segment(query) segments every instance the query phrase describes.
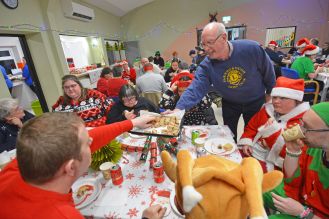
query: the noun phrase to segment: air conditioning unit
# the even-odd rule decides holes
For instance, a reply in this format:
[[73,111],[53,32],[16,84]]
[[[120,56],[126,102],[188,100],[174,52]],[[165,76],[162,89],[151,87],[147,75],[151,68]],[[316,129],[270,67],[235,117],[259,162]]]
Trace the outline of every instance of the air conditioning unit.
[[73,2],[70,0],[62,0],[62,6],[65,18],[66,17],[76,19],[84,21],[90,21],[94,19],[95,17],[94,10],[90,8],[80,4]]

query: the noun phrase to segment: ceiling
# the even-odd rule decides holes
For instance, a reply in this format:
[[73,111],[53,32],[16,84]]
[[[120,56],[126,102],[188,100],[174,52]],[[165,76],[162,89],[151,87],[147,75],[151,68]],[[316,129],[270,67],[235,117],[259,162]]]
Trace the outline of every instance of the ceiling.
[[95,6],[112,14],[120,17],[135,9],[139,7],[147,4],[154,1],[155,0],[82,0],[85,2],[91,5]]

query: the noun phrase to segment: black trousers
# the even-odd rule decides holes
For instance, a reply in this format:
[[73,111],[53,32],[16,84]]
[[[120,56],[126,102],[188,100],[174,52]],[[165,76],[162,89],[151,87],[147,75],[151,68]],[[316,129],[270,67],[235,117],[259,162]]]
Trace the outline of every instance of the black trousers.
[[230,129],[234,135],[234,140],[237,141],[237,128],[239,119],[242,114],[244,120],[245,126],[247,125],[252,116],[260,110],[262,106],[265,102],[265,95],[264,97],[246,104],[240,104],[231,102],[223,98],[222,101],[222,108],[224,125],[227,125]]

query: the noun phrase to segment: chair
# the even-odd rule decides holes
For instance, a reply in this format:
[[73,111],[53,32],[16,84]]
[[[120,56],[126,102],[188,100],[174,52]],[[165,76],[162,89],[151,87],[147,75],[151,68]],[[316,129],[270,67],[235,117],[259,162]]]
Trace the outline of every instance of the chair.
[[35,116],[39,116],[43,114],[43,111],[41,106],[39,100],[36,100],[31,103],[31,107],[35,115]]
[[[319,83],[316,81],[312,80],[308,80],[306,81],[305,82],[304,97],[304,101],[308,101],[312,105],[317,103],[319,94]],[[296,70],[285,67],[282,67],[281,70],[282,76],[293,79],[299,79],[299,75],[297,71]],[[308,95],[310,95],[314,96],[313,98],[309,98]]]
[[294,79],[298,79],[300,78],[298,72],[296,70],[285,67],[282,67],[281,70],[281,75],[288,78]]
[[154,106],[159,106],[159,103],[162,97],[162,92],[143,92],[142,91],[141,96],[144,97],[150,101],[154,104],[156,105]]

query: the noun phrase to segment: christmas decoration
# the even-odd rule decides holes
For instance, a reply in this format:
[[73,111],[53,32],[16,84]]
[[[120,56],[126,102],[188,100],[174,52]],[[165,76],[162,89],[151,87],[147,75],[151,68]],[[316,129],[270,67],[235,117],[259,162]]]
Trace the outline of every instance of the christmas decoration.
[[90,165],[92,169],[97,170],[98,170],[100,165],[105,162],[109,162],[116,163],[119,161],[122,156],[121,143],[116,140],[113,140],[107,145],[96,151],[92,154],[92,160],[91,165]]

